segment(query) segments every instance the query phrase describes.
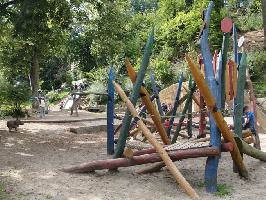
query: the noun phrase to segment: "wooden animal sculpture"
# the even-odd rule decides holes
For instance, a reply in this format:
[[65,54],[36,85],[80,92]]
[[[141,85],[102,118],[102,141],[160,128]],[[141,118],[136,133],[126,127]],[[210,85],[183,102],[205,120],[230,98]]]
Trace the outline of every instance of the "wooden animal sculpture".
[[10,133],[12,129],[16,129],[14,130],[17,131],[17,128],[20,126],[18,125],[22,125],[25,124],[21,121],[17,119],[18,120],[11,120],[7,121],[7,126],[9,130]]

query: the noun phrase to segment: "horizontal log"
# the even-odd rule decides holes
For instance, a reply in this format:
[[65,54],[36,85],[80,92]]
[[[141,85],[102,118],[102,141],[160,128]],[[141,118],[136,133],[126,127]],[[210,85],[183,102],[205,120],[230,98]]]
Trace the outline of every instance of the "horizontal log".
[[[149,154],[156,153],[156,152],[155,148],[146,148],[148,149],[144,149],[136,151],[133,154],[133,156],[141,156],[139,155]],[[221,151],[224,152],[229,152],[233,151],[233,144],[229,142],[227,143],[222,143],[221,146]],[[197,149],[203,148],[201,147]]]
[[[83,173],[92,172],[96,170],[111,169],[116,169],[119,167],[125,167],[150,163],[158,162],[162,161],[162,159],[158,153],[154,153],[150,154],[146,154],[138,156],[133,156],[133,159],[123,158],[112,159],[102,160],[92,161],[90,162],[81,164],[66,168],[64,168],[61,170],[65,172],[78,173]],[[169,157],[174,161],[182,159],[191,158],[203,157],[212,156],[216,156],[220,153],[218,149],[217,148],[209,147],[203,147],[205,148],[190,149],[186,150],[182,150],[172,151],[168,152]]]

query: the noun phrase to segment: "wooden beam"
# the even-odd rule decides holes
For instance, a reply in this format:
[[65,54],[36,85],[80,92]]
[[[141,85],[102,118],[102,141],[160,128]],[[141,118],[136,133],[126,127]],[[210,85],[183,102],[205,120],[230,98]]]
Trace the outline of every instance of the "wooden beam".
[[233,137],[233,133],[230,130],[220,111],[217,109],[215,100],[214,99],[210,90],[197,66],[193,63],[190,57],[186,56],[186,59],[188,63],[191,72],[194,78],[194,81],[197,83],[198,87],[202,93],[209,111],[213,117],[215,121],[223,136],[227,142],[232,142],[234,145],[234,149],[231,153],[232,158],[233,160],[236,164],[239,170],[240,175],[246,178],[248,178],[248,173],[246,168],[244,164],[239,150],[235,141]]
[[188,195],[194,199],[199,199],[199,196],[186,180],[177,168],[161,145],[155,138],[139,117],[133,105],[124,92],[120,86],[114,82],[113,83],[115,88],[119,95],[125,103],[131,114],[134,118],[139,118],[138,122],[137,122],[139,127],[142,131],[145,136],[148,140],[154,147],[157,151],[162,159],[169,170],[181,187]]

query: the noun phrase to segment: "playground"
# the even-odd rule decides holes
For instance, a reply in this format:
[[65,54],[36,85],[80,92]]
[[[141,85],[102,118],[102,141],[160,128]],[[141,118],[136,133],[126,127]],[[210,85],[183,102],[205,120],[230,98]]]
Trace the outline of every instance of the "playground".
[[[92,122],[56,123],[51,124],[39,123],[28,123],[20,127],[18,132],[9,133],[6,129],[5,121],[1,121],[1,140],[0,159],[4,161],[0,163],[1,173],[1,179],[6,184],[0,186],[7,191],[8,199],[23,199],[27,200],[34,199],[76,199],[80,200],[91,199],[159,199],[176,199],[177,195],[179,199],[189,199],[175,183],[167,169],[163,169],[161,172],[150,174],[140,174],[136,173],[137,170],[143,168],[143,166],[138,166],[127,168],[120,168],[118,172],[112,172],[105,170],[87,174],[70,174],[60,171],[61,168],[70,164],[74,164],[86,162],[90,160],[112,158],[106,155],[106,132],[94,132],[86,134],[76,134],[68,131],[70,127],[91,126]],[[230,154],[224,153],[219,164],[218,175],[219,173],[218,181],[222,190],[216,195],[206,193],[203,185],[205,158],[191,159],[182,160],[175,163],[181,172],[196,190],[202,199],[235,199],[258,198],[263,199],[266,185],[266,163],[257,160],[248,156],[243,157],[250,173],[250,181],[240,179],[238,174],[232,172],[232,164]],[[266,152],[266,135],[261,133],[260,138],[262,150]],[[88,119],[93,113],[80,113],[80,119]],[[93,123],[106,123],[106,120],[98,120]],[[54,115],[50,114],[53,120],[57,110]],[[47,115],[47,121],[50,115]]]
[[[74,200],[90,199],[94,200],[179,199],[207,200],[232,199],[265,199],[266,177],[266,51],[266,1],[199,1],[169,2],[157,0],[139,2],[135,1],[101,1],[93,2],[82,1],[62,1],[62,5],[52,1],[13,1],[5,0],[0,6],[0,11],[4,11],[0,19],[4,22],[0,45],[0,98],[0,199],[29,200],[37,199]],[[261,21],[253,18],[260,12]],[[264,26],[264,37],[260,29]]]

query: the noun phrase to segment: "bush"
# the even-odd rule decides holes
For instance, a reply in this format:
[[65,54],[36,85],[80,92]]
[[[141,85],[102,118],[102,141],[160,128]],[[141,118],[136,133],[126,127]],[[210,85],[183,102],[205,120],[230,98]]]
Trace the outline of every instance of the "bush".
[[251,80],[257,82],[265,82],[266,80],[266,51],[260,51],[256,52],[248,54],[248,64],[251,77]]
[[49,91],[51,92],[48,92],[46,96],[48,97],[50,103],[54,103],[60,101],[68,95],[70,93],[67,91],[58,92],[54,91]]
[[1,81],[0,79],[0,89],[1,91],[0,96],[0,100],[2,104],[1,107],[1,113],[0,115],[5,116],[11,116],[15,118],[24,117],[25,113],[23,112],[22,107],[26,105],[28,103],[30,96],[30,88],[26,85],[22,83],[20,83],[13,85],[2,79]]

